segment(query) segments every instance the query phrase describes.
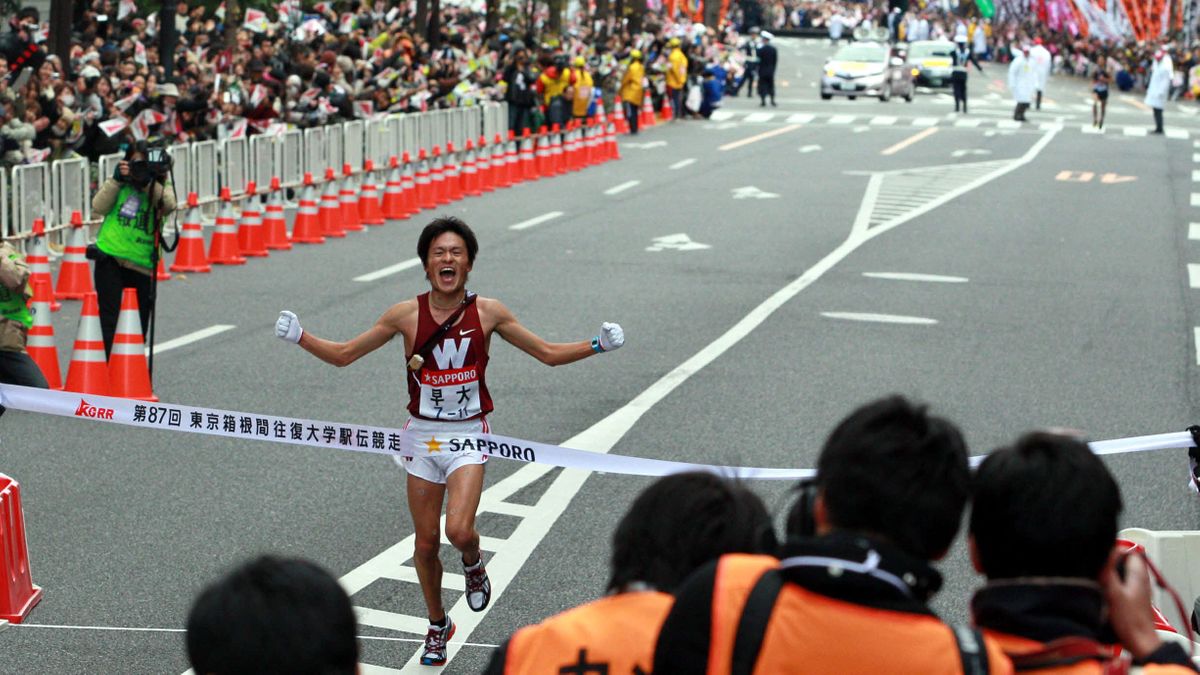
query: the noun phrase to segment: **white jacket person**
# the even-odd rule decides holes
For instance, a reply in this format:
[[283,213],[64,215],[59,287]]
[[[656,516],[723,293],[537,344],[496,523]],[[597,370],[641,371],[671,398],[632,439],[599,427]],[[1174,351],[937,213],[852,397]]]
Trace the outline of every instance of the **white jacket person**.
[[1152,108],[1163,109],[1166,104],[1170,88],[1173,71],[1173,60],[1161,50],[1155,54],[1155,58],[1147,87],[1144,103]]
[[1017,51],[1008,69],[1008,86],[1015,103],[1030,103],[1036,90],[1036,75],[1033,65],[1025,51]]
[[1036,89],[1039,91],[1045,91],[1047,82],[1051,71],[1052,63],[1052,56],[1049,50],[1043,45],[1039,43],[1031,47],[1029,58],[1033,65],[1036,78]]

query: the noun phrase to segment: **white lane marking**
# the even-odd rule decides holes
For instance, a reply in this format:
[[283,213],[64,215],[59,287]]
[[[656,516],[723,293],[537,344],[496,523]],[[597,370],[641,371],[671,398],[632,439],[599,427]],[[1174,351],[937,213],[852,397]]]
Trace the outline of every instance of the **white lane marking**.
[[964,283],[970,280],[964,277],[939,275],[915,273],[879,272],[863,272],[864,277],[892,280],[949,283]]
[[800,124],[792,124],[736,141],[731,142],[718,147],[718,151],[727,151],[738,148],[770,138],[802,128]]
[[352,281],[359,282],[371,282],[389,276],[414,267],[419,267],[421,263],[419,258],[412,258],[404,261],[376,271],[355,277]]
[[675,163],[669,166],[669,170],[676,170],[684,168],[696,162],[696,158],[688,158]]
[[865,322],[872,322],[917,325],[930,325],[937,324],[937,320],[923,317],[870,313],[834,312],[821,312],[822,316],[829,318]]
[[767,122],[774,118],[774,113],[764,112],[755,112],[747,115],[744,121],[756,123]]
[[982,124],[982,120],[978,119],[960,119],[955,121],[954,126],[962,128],[974,128],[978,127]]
[[1052,122],[1043,122],[1038,124],[1038,129],[1041,131],[1048,131],[1062,129],[1063,127],[1062,123]]
[[1197,361],[1197,365],[1200,365],[1200,327],[1194,327],[1194,336],[1196,347]]
[[1148,130],[1143,127],[1136,127],[1126,126],[1123,130],[1124,135],[1131,136],[1143,137],[1148,135]]
[[[624,406],[577,435],[562,442],[564,446],[592,452],[608,453],[644,415],[686,381],[740,342],[789,301],[870,240],[939,206],[1033,161],[1056,134],[1052,131],[1038,141],[1025,155],[949,192],[914,212],[874,227],[868,227],[861,213],[846,240],[799,277],[770,296],[718,338],[661,378]],[[469,637],[499,603],[506,589],[567,508],[591,473],[569,469],[561,471],[532,508],[537,517],[524,517],[506,541],[503,549],[493,551],[487,563],[493,594],[489,608],[477,613],[469,611],[464,594],[449,610],[458,625],[459,636]],[[352,596],[398,566],[411,560],[415,538],[411,534],[340,578],[340,583]],[[509,506],[505,500],[551,471],[551,467],[543,464],[527,464],[482,492],[479,512],[498,512]],[[406,664],[403,672],[430,673],[429,669],[419,666],[419,654],[415,653]],[[460,644],[451,642],[447,655],[451,661],[461,648]],[[867,186],[868,198],[873,186],[882,177],[876,174]]]
[[1191,193],[1190,201],[1190,205],[1194,207],[1200,206],[1200,193]]
[[217,324],[183,336],[157,344],[154,348],[155,354],[160,354],[167,351],[181,347],[235,328],[235,326],[231,325]]
[[1188,236],[1189,240],[1200,240],[1200,223],[1189,223],[1189,234]]
[[834,115],[828,120],[828,124],[835,125],[844,125],[852,123],[855,119],[855,115]]
[[816,115],[799,113],[791,115],[785,121],[790,124],[806,124],[813,121]]
[[530,228],[557,218],[562,216],[565,212],[557,211],[553,211],[510,226],[509,229],[518,231]]
[[641,184],[639,180],[631,180],[604,191],[604,195],[615,195]]
[[894,116],[888,116],[880,115],[872,118],[869,122],[870,125],[877,126],[889,126],[893,125],[897,122],[898,118]]
[[1165,135],[1167,138],[1178,139],[1187,139],[1190,135],[1188,131],[1184,129],[1172,128],[1165,129]]
[[730,120],[735,116],[732,112],[728,111],[716,110],[710,116],[709,120],[718,122]]
[[897,143],[881,151],[880,154],[885,156],[894,154],[938,132],[938,127],[929,127],[917,133],[912,136]]
[[1105,134],[1107,130],[1106,128],[1097,128],[1093,126],[1081,126],[1080,131],[1085,134]]
[[920,117],[912,119],[912,126],[917,127],[929,127],[937,125],[939,121],[937,118],[929,117]]
[[1187,264],[1188,270],[1189,282],[1190,288],[1200,288],[1200,264]]
[[996,124],[997,128],[1002,129],[1020,129],[1022,126],[1021,122],[1013,120],[998,120]]
[[1193,170],[1192,173],[1192,181],[1195,182],[1200,182],[1200,170]]

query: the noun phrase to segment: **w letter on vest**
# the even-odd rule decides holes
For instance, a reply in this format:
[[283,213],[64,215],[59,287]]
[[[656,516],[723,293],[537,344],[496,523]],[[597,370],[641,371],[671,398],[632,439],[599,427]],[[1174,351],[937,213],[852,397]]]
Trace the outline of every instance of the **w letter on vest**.
[[471,338],[464,338],[460,344],[457,340],[451,339],[444,340],[441,345],[434,347],[433,354],[440,370],[458,369],[463,367],[465,359],[469,349]]

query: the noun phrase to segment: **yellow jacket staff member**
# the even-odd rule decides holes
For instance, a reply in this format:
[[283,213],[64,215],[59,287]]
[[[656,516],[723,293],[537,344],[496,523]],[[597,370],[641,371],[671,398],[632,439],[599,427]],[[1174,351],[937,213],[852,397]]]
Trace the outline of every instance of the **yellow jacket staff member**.
[[685,86],[687,79],[688,63],[688,59],[683,53],[680,47],[680,40],[677,38],[670,38],[669,45],[672,49],[668,57],[669,63],[669,68],[666,74],[666,83],[669,88],[677,90],[681,89]]
[[624,106],[625,117],[630,127],[631,134],[636,135],[638,131],[639,115],[644,96],[643,83],[645,76],[641,50],[633,49],[630,53],[630,61],[626,69],[620,85],[619,96]]
[[586,60],[581,56],[577,56],[574,61],[576,79],[574,87],[573,116],[581,119],[587,117],[591,102],[594,84],[592,76],[585,70]]
[[131,287],[137,290],[143,338],[147,330],[151,310],[150,292],[154,271],[155,244],[158,240],[155,213],[161,218],[172,212],[176,205],[174,194],[165,176],[157,176],[146,162],[148,147],[144,141],[139,141],[127,150],[125,159],[120,162],[114,176],[106,180],[92,200],[92,212],[105,214],[96,242],[96,262],[93,273],[99,304],[101,326],[107,355],[111,349],[124,288]]

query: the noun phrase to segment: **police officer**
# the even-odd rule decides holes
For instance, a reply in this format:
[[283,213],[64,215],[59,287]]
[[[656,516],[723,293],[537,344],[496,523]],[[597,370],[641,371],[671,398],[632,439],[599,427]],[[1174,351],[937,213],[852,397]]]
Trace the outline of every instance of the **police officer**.
[[148,328],[149,318],[153,308],[150,296],[159,242],[158,228],[162,218],[176,209],[176,201],[172,190],[165,177],[146,161],[149,147],[144,140],[127,148],[126,154],[111,177],[100,188],[92,202],[92,212],[105,214],[92,255],[95,259],[94,280],[99,302],[100,321],[107,355],[111,350],[124,288],[136,288],[143,338]]
[[955,38],[955,48],[952,54],[953,69],[951,75],[951,81],[955,103],[955,111],[959,112],[960,103],[963,114],[967,114],[967,92],[968,68],[972,63],[981,74],[983,70],[975,54],[973,54],[967,44],[967,38],[964,34]]
[[46,388],[48,384],[42,372],[26,351],[27,334],[32,325],[32,317],[27,302],[32,294],[28,287],[30,272],[23,255],[8,241],[0,243],[0,318],[0,383]]

